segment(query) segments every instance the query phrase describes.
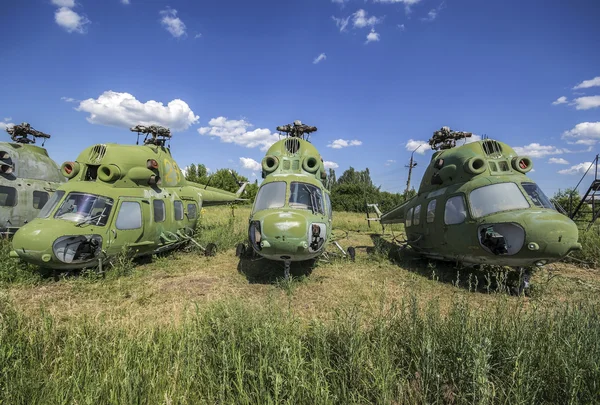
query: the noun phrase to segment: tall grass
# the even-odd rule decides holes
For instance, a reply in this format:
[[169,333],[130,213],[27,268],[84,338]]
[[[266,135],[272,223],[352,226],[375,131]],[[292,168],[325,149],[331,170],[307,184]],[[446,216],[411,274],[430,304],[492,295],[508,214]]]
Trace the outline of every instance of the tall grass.
[[596,227],[593,227],[589,230],[579,230],[579,241],[582,245],[582,249],[578,251],[572,252],[566,260],[578,264],[582,264],[591,267],[596,268],[600,267],[600,228]]
[[416,299],[383,308],[375,317],[367,319],[355,308],[340,310],[333,321],[303,323],[288,313],[273,307],[249,308],[235,302],[221,303],[187,318],[181,326],[143,328],[138,330],[107,329],[92,321],[71,325],[56,326],[52,317],[42,314],[40,319],[25,318],[4,299],[0,304],[0,403],[5,404],[314,404],[392,404],[587,403],[600,403],[600,320],[598,309],[582,305],[568,305],[552,310],[537,308],[525,311],[519,304],[500,301],[494,310],[483,312],[472,309],[467,302],[455,301],[447,316],[442,316],[437,304],[431,301],[423,311]]
[[16,283],[24,283],[31,284],[36,283],[42,280],[42,275],[35,266],[29,265],[16,259],[9,258],[9,254],[11,250],[11,244],[9,239],[3,238],[0,237],[0,287],[7,284]]

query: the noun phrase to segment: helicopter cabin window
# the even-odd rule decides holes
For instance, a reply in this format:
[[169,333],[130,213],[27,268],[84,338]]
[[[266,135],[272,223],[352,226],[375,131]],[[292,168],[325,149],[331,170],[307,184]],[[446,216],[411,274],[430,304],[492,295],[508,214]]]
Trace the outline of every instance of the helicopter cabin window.
[[470,194],[469,198],[473,216],[477,218],[503,211],[529,208],[529,204],[521,191],[515,183],[498,183],[474,189]]
[[435,198],[428,203],[427,210],[427,223],[431,223],[434,222],[435,216],[435,212],[437,201]]
[[174,216],[176,221],[178,221],[183,220],[184,216],[183,211],[183,203],[180,201],[174,201]]
[[0,186],[0,206],[9,207],[13,207],[17,205],[17,190],[12,187]]
[[165,204],[163,200],[153,200],[153,205],[154,221],[157,222],[163,222],[165,219]]
[[61,190],[55,192],[49,200],[43,207],[40,212],[38,216],[40,218],[47,218],[50,214],[56,207],[58,203],[62,198],[64,196],[65,192]]
[[98,226],[105,226],[113,206],[113,199],[96,195],[76,192],[68,193],[68,195],[59,208],[53,218],[66,220],[75,222],[79,225],[90,224]]
[[413,208],[410,208],[407,212],[405,220],[405,226],[408,227],[412,226],[412,220],[413,212]]
[[459,224],[464,222],[467,216],[464,199],[463,196],[454,196],[448,199],[445,206],[444,221],[446,225],[450,225]]
[[272,182],[262,185],[260,188],[255,201],[253,212],[257,212],[263,210],[273,208],[282,208],[285,204],[286,186],[286,182]]
[[290,188],[290,193],[289,204],[290,208],[308,209],[315,213],[319,213],[324,214],[322,193],[318,187],[310,184],[298,182],[292,182]]
[[413,225],[417,226],[418,225],[420,224],[420,217],[421,205],[419,205],[414,208]]
[[538,207],[542,208],[555,209],[555,208],[551,201],[535,183],[520,183],[534,204]]
[[197,215],[197,208],[196,204],[192,203],[187,205],[187,211],[188,219],[191,220],[196,219]]
[[130,201],[125,201],[121,203],[118,215],[116,221],[116,228],[120,230],[127,230],[138,229],[142,227],[142,216],[141,207],[139,203]]
[[33,207],[36,209],[41,209],[48,202],[49,198],[49,194],[45,192],[39,191],[33,191]]

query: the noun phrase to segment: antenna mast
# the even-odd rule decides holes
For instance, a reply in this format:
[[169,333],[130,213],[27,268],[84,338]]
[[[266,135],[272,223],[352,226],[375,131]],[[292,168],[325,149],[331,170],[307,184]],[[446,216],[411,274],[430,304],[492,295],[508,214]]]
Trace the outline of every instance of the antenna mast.
[[413,168],[417,166],[417,162],[414,162],[414,153],[424,144],[422,144],[415,148],[411,154],[409,165],[405,165],[409,170],[406,188],[404,195],[406,199],[410,190],[410,186],[412,171]]

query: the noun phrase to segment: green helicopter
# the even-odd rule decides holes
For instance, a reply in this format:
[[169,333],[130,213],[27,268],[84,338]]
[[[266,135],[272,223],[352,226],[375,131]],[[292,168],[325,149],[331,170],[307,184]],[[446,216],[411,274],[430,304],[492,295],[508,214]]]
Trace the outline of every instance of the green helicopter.
[[[332,236],[332,209],[329,192],[324,186],[322,182],[326,177],[324,162],[318,151],[308,140],[309,134],[316,131],[316,127],[303,124],[298,120],[291,124],[276,127],[280,134],[285,134],[285,138],[280,140],[271,146],[262,161],[262,175],[264,179],[257,194],[249,220],[248,235],[248,244],[239,244],[236,249],[236,254],[240,257],[248,253],[272,260],[284,262],[284,276],[289,279],[291,262],[306,261],[326,254],[326,247]],[[333,241],[343,256],[354,259],[355,250],[352,246],[345,251],[337,242]]]
[[[62,175],[58,166],[48,155],[47,151],[44,147],[44,142],[52,136],[34,129],[29,123],[24,123],[5,128],[13,142],[0,142],[0,237],[10,237],[22,226],[35,218],[53,193],[60,184],[66,182],[66,178]],[[34,145],[38,137],[44,140],[41,147]]]
[[[238,201],[247,183],[243,183],[236,194],[186,181],[165,142],[172,134],[164,127],[137,125],[131,131],[147,134],[143,145],[96,144],[83,150],[76,160],[63,163],[61,171],[70,180],[65,184],[61,185],[35,219],[18,230],[13,238],[11,256],[45,268],[67,270],[99,266],[125,249],[129,249],[136,256],[146,256],[172,249],[188,242],[194,242],[193,237],[202,207]],[[209,244],[205,250],[207,254],[214,254],[216,246]]]

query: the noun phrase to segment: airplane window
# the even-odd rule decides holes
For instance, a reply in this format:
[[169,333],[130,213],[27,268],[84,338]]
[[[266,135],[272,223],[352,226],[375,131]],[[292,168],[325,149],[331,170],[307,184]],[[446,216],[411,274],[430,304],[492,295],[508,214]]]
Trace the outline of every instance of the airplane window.
[[412,208],[407,211],[407,212],[405,220],[405,226],[408,227],[412,226],[412,220],[413,212],[413,208]]
[[290,208],[310,209],[315,213],[319,213],[324,214],[322,194],[319,188],[311,184],[296,182],[292,182],[290,188],[290,193],[289,204]]
[[272,182],[262,185],[260,188],[255,201],[253,212],[257,212],[265,209],[274,208],[280,208],[285,205],[286,183],[284,182]]
[[180,201],[174,201],[174,212],[175,220],[180,221],[178,220],[183,220],[184,216],[183,211],[183,203]]
[[127,230],[138,229],[142,227],[142,216],[141,207],[139,203],[130,201],[125,201],[121,203],[118,215],[116,221],[116,228],[120,230]]
[[436,204],[437,200],[436,199],[429,201],[427,208],[427,223],[431,223],[433,222],[435,218],[435,214]]
[[534,204],[538,207],[544,208],[555,209],[554,205],[552,203],[539,187],[536,183],[520,183],[525,190],[531,199]]
[[41,209],[48,202],[49,198],[49,194],[45,192],[37,191],[33,191],[33,207],[36,209]]
[[466,210],[463,196],[455,196],[448,199],[445,206],[444,221],[446,225],[460,224],[465,221],[467,214]]
[[154,221],[157,222],[163,222],[165,219],[165,204],[163,200],[153,200]]
[[420,224],[420,217],[421,205],[419,205],[414,208],[413,225],[415,225],[415,226]]
[[0,186],[0,206],[13,207],[17,205],[17,190],[12,187]]
[[498,183],[475,189],[470,194],[469,199],[471,206],[473,217],[477,218],[503,211],[529,208],[529,204],[525,198],[521,191],[515,183]]
[[43,207],[40,212],[38,216],[40,218],[47,218],[49,215],[56,207],[64,195],[65,193],[64,191],[60,190],[61,191],[56,191],[49,200]]
[[196,219],[197,215],[197,205],[192,203],[187,205],[188,217],[190,220]]
[[67,197],[63,202],[54,216],[54,218],[72,221],[82,225],[86,223],[102,226],[106,225],[109,216],[113,205],[113,199],[96,195],[76,192],[68,193]]

